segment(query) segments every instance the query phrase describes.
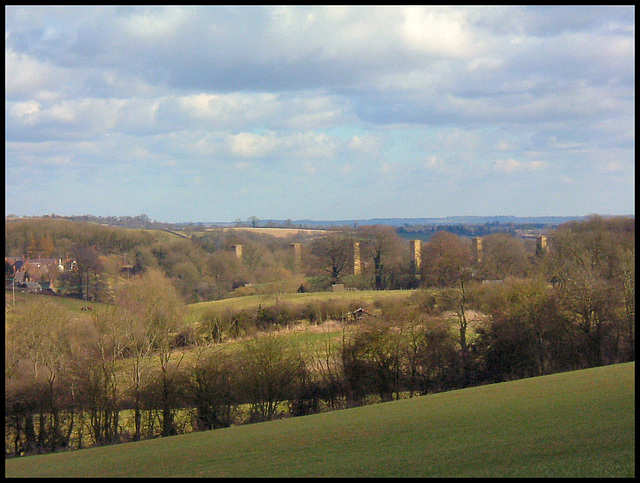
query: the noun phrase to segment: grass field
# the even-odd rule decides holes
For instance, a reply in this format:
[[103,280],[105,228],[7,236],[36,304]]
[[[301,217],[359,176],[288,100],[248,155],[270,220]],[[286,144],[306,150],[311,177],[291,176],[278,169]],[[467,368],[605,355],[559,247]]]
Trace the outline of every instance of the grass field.
[[263,307],[269,307],[279,303],[284,303],[300,307],[312,303],[335,303],[342,304],[346,310],[351,305],[356,302],[360,304],[370,304],[404,300],[408,299],[417,291],[413,290],[390,290],[386,291],[365,290],[361,291],[327,292],[287,293],[252,295],[207,302],[194,303],[188,306],[188,317],[197,318],[203,311],[212,310],[224,311],[226,309],[237,311],[242,310],[257,310],[259,306]]
[[635,477],[635,362],[473,388],[333,412],[166,438],[63,453],[26,457],[6,461],[5,476],[12,477],[335,477]]
[[[315,238],[332,232],[333,231],[322,229],[312,229],[290,228],[280,228],[258,227],[229,227],[222,229],[225,231],[244,231],[261,234],[270,235],[279,238],[287,238],[297,236],[301,236],[307,238]],[[217,229],[210,230],[209,231],[213,231]]]

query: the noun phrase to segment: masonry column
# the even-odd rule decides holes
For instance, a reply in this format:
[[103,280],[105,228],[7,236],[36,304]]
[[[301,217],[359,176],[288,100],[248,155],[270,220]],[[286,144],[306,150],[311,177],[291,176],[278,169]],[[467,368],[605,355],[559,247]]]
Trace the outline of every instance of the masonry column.
[[547,243],[546,236],[542,235],[541,235],[536,238],[536,256],[542,256],[547,250]]
[[354,275],[359,275],[361,272],[361,268],[360,247],[360,243],[358,242],[354,242],[354,272],[353,270]]
[[293,261],[294,271],[298,272],[300,268],[301,258],[301,244],[299,243],[291,243],[290,246],[292,248],[293,256]]
[[411,261],[414,271],[415,272],[419,271],[421,263],[421,240],[417,239],[415,240],[410,240],[410,251]]
[[232,247],[235,251],[236,256],[238,259],[242,259],[243,258],[243,254],[242,245],[238,244],[240,245],[233,245]]
[[483,249],[482,244],[482,238],[480,237],[476,237],[472,240],[473,244],[473,248],[476,262],[481,262],[483,253],[482,252]]

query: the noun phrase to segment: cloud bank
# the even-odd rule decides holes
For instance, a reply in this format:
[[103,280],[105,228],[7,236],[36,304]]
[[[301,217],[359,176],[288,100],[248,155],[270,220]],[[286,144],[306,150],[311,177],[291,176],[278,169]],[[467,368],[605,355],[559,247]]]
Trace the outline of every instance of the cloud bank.
[[635,7],[5,7],[5,135],[6,213],[128,215],[143,213],[161,221],[229,221],[254,215],[260,218],[325,219],[511,214],[518,215],[581,215],[591,213],[629,214],[634,212],[635,106]]

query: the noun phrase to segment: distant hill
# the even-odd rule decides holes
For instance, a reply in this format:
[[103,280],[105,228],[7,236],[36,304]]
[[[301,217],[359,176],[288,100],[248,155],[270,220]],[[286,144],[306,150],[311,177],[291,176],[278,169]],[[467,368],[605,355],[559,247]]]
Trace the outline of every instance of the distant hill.
[[[303,229],[324,228],[343,226],[386,225],[394,227],[419,226],[437,226],[505,224],[523,225],[532,224],[551,228],[570,221],[583,219],[587,216],[556,216],[522,217],[502,215],[492,216],[454,216],[438,218],[381,218],[363,219],[321,220],[303,219],[299,220],[261,219],[255,221],[254,227]],[[151,219],[145,214],[134,216],[111,216],[79,215],[63,216],[55,214],[22,218],[57,218],[75,221],[98,223],[104,225],[131,228],[160,229],[203,229],[215,227],[253,226],[248,220],[230,222],[224,221],[195,221],[175,223],[163,222]],[[15,215],[6,215],[6,222],[21,218]],[[632,217],[635,215],[623,215]],[[600,215],[606,217],[611,215]]]
[[373,225],[377,224],[393,226],[418,225],[443,225],[476,224],[503,223],[526,224],[532,223],[539,224],[558,225],[569,221],[583,219],[584,215],[580,217],[558,216],[533,217],[498,216],[451,216],[453,217],[433,218],[381,218],[350,220],[324,221],[306,220],[300,220],[292,223],[313,226],[338,226],[347,225],[351,226],[356,225]]
[[[319,220],[305,219],[297,220],[259,219],[256,226],[269,227],[311,228],[345,226],[384,225],[395,227],[418,225],[455,225],[472,224],[476,225],[483,224],[507,224],[511,223],[520,225],[529,224],[536,224],[552,226],[556,226],[570,221],[584,219],[586,216],[555,216],[527,217],[505,216],[497,215],[493,216],[456,216],[437,218],[383,218],[361,219],[327,220]],[[195,224],[224,227],[237,225],[237,222],[199,222]],[[188,225],[184,223],[179,225]]]

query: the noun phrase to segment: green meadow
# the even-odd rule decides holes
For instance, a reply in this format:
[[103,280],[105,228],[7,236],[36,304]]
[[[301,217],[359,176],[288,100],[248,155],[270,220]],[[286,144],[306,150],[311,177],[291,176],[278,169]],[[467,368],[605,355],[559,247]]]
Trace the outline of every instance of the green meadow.
[[10,459],[5,462],[5,477],[453,477],[635,477],[635,366],[632,362],[472,388],[350,409],[158,439],[68,452]]
[[239,311],[243,310],[254,311],[261,307],[271,307],[279,303],[289,305],[293,307],[302,307],[308,304],[335,303],[343,307],[347,311],[353,304],[362,305],[372,305],[378,303],[386,303],[396,301],[407,301],[417,291],[413,290],[390,290],[386,291],[364,290],[359,291],[327,292],[287,293],[250,295],[230,298],[215,301],[195,303],[188,306],[187,318],[196,320],[204,311],[213,310],[223,312],[227,310]]

